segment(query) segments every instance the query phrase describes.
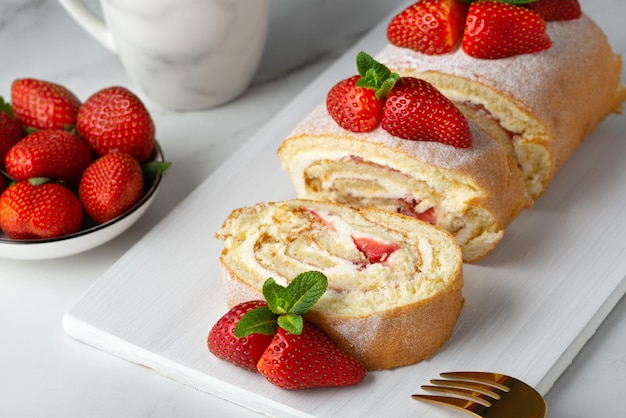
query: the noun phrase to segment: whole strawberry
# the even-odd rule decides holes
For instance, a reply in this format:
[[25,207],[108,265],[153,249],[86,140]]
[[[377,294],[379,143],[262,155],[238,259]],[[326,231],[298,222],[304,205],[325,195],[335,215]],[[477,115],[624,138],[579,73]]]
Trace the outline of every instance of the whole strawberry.
[[24,135],[24,131],[18,121],[13,117],[11,107],[0,98],[0,169],[4,168],[4,163],[5,157],[10,148],[18,142]]
[[524,7],[536,11],[545,21],[568,20],[574,20],[580,18],[582,15],[582,10],[578,0],[537,0],[535,1],[524,5]]
[[347,130],[354,132],[370,132],[379,126],[382,116],[382,111],[385,97],[399,76],[392,72],[385,66],[377,62],[367,54],[362,52],[357,55],[357,69],[360,74],[341,81],[332,87],[327,95],[326,104],[328,112],[338,125]]
[[230,309],[228,313],[221,317],[219,321],[213,326],[208,336],[207,343],[210,352],[222,359],[230,362],[238,366],[251,371],[257,371],[256,366],[263,353],[273,339],[273,335],[269,334],[253,333],[241,338],[235,336],[234,331],[237,324],[241,319],[244,314],[257,307],[267,307],[267,302],[260,300],[255,300],[241,303]]
[[52,182],[47,182],[43,179],[34,179],[15,183],[7,188],[0,196],[0,227],[7,237],[14,239],[30,239],[59,237],[76,232],[80,229],[83,219],[83,210],[77,197],[66,187],[60,184]]
[[138,202],[141,198],[143,193],[144,181],[142,169],[136,158],[129,154],[123,153],[112,153],[99,158],[86,168],[80,181],[78,191],[80,201],[91,218],[98,223],[104,223],[124,213]]
[[318,328],[311,323],[305,322],[300,336],[279,328],[270,346],[266,349],[257,365],[259,372],[264,375],[267,380],[279,387],[290,390],[308,388],[334,386],[348,386],[362,381],[367,373],[364,367],[356,360],[336,347],[334,343]]
[[392,19],[387,29],[387,38],[393,44],[400,47],[409,49],[429,55],[440,55],[454,51],[459,45],[463,33],[468,5],[458,0],[420,0],[402,11]]
[[65,182],[71,187],[77,186],[81,176],[86,167],[93,161],[93,155],[89,146],[78,136],[64,130],[40,130],[26,136],[13,146],[8,152],[5,159],[5,164],[7,172],[15,181],[26,180],[33,177],[46,177],[51,179]]
[[[366,370],[359,362],[337,348],[323,332],[302,318],[324,293],[328,284],[326,277],[321,272],[309,271],[299,275],[285,287],[279,285],[272,279],[267,279],[263,286],[263,293],[267,303],[255,301],[242,304],[227,313],[211,330],[209,336],[209,349],[218,357],[250,370],[256,370],[249,366],[254,363],[257,371],[263,374],[268,381],[284,389],[298,389],[327,386],[345,386],[359,383],[365,376]],[[239,318],[233,329],[233,321]]]
[[386,100],[381,127],[390,134],[397,137],[410,140],[433,141],[439,142],[457,147],[466,148],[472,146],[472,135],[466,118],[457,107],[431,84],[423,80],[411,77],[402,77],[396,83]]
[[148,160],[155,147],[155,126],[149,113],[139,98],[126,88],[114,86],[100,90],[88,98],[80,108],[77,117],[77,131],[91,146],[100,155],[104,155],[114,152],[121,152],[133,155],[142,163]]
[[546,24],[544,20],[538,13],[523,7],[494,0],[481,0],[471,4],[468,11],[465,29],[462,42],[462,49],[470,56],[482,59],[499,59],[522,54],[538,52],[551,47],[551,41],[546,32]]
[[69,90],[61,85],[47,81],[29,78],[15,80],[11,87],[11,100],[14,114],[17,120],[25,127],[30,127],[38,129],[64,129],[68,126],[75,126],[77,113],[81,103],[79,99]]

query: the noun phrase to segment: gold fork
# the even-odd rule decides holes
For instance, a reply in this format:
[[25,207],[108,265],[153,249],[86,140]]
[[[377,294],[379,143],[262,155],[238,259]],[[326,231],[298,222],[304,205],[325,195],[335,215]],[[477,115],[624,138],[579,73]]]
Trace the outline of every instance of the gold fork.
[[461,410],[480,418],[547,418],[547,406],[544,399],[534,388],[519,380],[503,374],[483,372],[446,372],[439,375],[444,379],[434,379],[429,382],[433,385],[424,385],[420,387],[424,390],[439,393],[443,395],[413,394],[412,399],[425,401],[448,406]]

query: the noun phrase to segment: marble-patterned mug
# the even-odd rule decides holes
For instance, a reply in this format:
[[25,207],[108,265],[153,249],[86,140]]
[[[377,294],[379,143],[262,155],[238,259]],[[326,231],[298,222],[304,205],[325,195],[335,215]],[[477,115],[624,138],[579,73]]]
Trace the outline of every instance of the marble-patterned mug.
[[104,21],[84,4],[83,0],[58,0],[68,13],[90,34],[110,50],[118,55],[131,80],[155,103],[165,108],[177,110],[195,110],[216,106],[234,99],[246,89],[258,66],[265,44],[269,21],[270,0],[100,0]]

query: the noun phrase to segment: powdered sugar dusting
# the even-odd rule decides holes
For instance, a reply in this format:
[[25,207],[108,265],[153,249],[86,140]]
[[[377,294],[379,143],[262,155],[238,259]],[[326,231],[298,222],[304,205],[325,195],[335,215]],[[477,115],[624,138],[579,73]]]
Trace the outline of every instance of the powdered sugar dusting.
[[581,67],[591,65],[587,62],[581,62],[581,57],[591,57],[595,50],[604,48],[605,37],[600,28],[585,14],[580,19],[569,21],[556,21],[547,23],[547,32],[553,43],[551,47],[541,52],[518,55],[509,58],[493,60],[477,59],[469,56],[460,48],[450,54],[430,56],[388,44],[375,58],[397,72],[409,69],[420,72],[435,71],[454,75],[483,83],[501,92],[514,97],[520,101],[526,109],[535,114],[552,114],[555,110],[550,105],[550,100],[545,100],[546,96],[559,93],[553,88],[563,84],[564,73],[559,69],[566,69],[569,74],[587,74]]
[[295,129],[289,137],[294,137],[302,135],[313,136],[327,136],[346,137],[360,141],[376,143],[401,151],[424,163],[447,169],[465,172],[474,171],[479,167],[481,171],[489,170],[489,167],[485,167],[484,161],[494,161],[494,155],[501,157],[503,152],[500,144],[492,139],[480,127],[468,120],[473,137],[473,146],[468,148],[460,148],[436,142],[405,140],[391,135],[379,127],[370,133],[353,133],[338,126],[328,113],[324,105],[316,107]]

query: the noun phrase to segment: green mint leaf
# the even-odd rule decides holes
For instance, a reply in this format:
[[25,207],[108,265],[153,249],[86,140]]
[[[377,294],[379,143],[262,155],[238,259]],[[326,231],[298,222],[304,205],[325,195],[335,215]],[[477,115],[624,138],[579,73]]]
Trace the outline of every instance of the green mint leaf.
[[365,52],[362,51],[357,54],[356,61],[357,70],[360,76],[364,77],[369,69],[372,68],[375,62],[374,58]]
[[311,307],[316,303],[326,290],[328,283],[326,276],[320,272],[316,271],[309,271],[300,274],[288,285],[286,289],[290,296],[292,303],[288,313],[299,315],[303,315],[308,312]]
[[269,335],[274,335],[277,331],[277,317],[268,307],[265,306],[252,309],[244,314],[236,325],[234,331],[234,335],[239,338],[255,333]]
[[[272,278],[268,278],[263,285],[263,294],[268,305],[265,309],[274,315],[266,322],[272,322],[289,332],[298,335],[302,332],[304,320],[302,316],[308,312],[312,306],[316,303],[326,290],[328,283],[326,276],[320,272],[316,271],[309,271],[300,274],[293,279],[289,285],[285,287],[280,285]],[[249,314],[247,313],[242,317],[242,321]],[[241,327],[252,327],[245,324]],[[258,322],[264,322],[257,319],[254,320]],[[255,308],[252,312],[260,308]]]
[[296,335],[300,335],[302,333],[304,321],[302,316],[289,313],[284,315],[279,316],[277,321],[279,326],[289,332]]
[[274,278],[268,278],[264,283],[262,291],[265,299],[271,311],[276,314],[284,314],[289,312],[292,302],[289,294],[285,287],[282,286],[275,282]]
[[389,92],[397,80],[399,79],[399,75],[390,71],[385,65],[377,61],[367,53],[361,51],[357,56],[357,69],[361,77],[356,84],[357,87],[369,88],[375,91],[377,99],[382,99],[386,98]]
[[381,99],[386,98],[394,86],[396,82],[400,77],[398,73],[391,73],[389,78],[388,78],[382,83],[381,87],[377,90],[375,94],[376,98]]

